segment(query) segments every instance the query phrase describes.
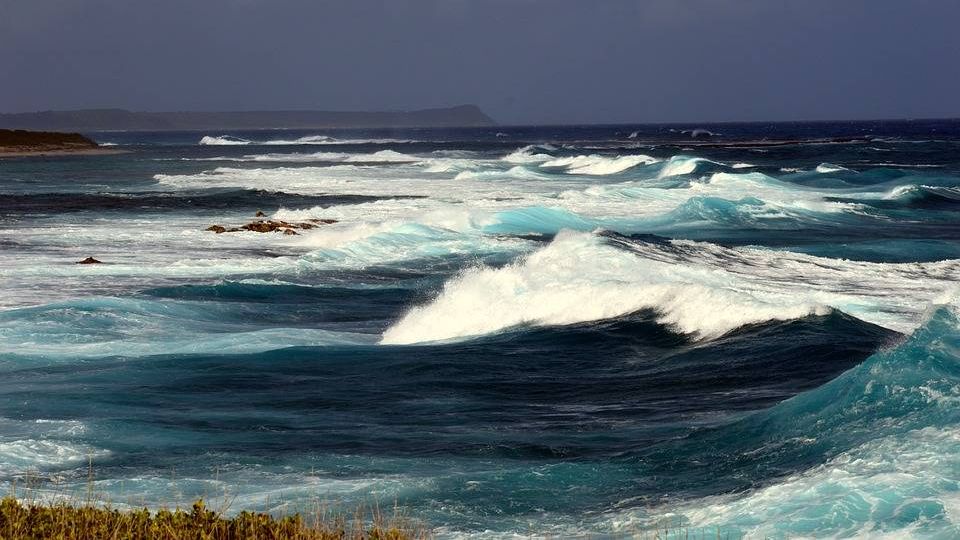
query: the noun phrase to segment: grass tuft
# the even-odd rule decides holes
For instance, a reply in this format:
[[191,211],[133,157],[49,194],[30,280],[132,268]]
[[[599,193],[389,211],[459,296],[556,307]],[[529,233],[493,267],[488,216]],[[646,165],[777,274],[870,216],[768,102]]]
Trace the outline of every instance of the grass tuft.
[[178,540],[418,540],[430,537],[427,529],[398,515],[388,518],[375,508],[367,517],[361,509],[349,520],[343,514],[329,515],[320,508],[309,519],[299,514],[277,518],[268,514],[245,511],[230,517],[209,509],[203,500],[196,501],[190,510],[162,510],[151,512],[145,508],[124,510],[87,503],[78,505],[63,501],[46,503],[22,502],[11,495],[0,500],[0,537],[4,540],[22,539],[39,540],[119,540],[123,539]]

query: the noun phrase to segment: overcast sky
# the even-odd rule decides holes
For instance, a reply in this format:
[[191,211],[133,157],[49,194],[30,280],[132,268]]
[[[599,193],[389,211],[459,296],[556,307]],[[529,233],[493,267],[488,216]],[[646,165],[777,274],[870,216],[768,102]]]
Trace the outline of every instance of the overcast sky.
[[0,112],[113,106],[138,110],[219,110],[296,109],[369,110],[408,109],[474,103],[502,123],[563,123],[960,117],[960,1],[956,0],[321,0],[0,0]]

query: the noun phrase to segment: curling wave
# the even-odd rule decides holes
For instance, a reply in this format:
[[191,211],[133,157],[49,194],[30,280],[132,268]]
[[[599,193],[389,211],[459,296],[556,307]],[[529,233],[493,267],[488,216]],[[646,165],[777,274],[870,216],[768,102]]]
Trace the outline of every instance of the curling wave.
[[[834,307],[873,323],[899,330],[912,328],[922,315],[922,306],[947,289],[960,274],[960,261],[907,265],[889,265],[826,260],[815,257],[753,249],[731,249],[709,244],[685,241],[655,242],[630,240],[620,236],[562,231],[548,246],[505,267],[471,269],[448,281],[438,296],[428,304],[415,307],[383,333],[382,344],[404,344],[466,338],[526,325],[559,325],[613,318],[644,309],[657,310],[659,323],[699,338],[714,338],[741,326],[769,320],[786,320],[814,314],[824,314]],[[851,278],[871,286],[850,289]]]

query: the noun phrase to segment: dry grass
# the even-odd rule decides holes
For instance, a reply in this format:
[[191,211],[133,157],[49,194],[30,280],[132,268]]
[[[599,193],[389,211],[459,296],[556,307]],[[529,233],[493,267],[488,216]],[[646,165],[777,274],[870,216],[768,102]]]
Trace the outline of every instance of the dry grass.
[[423,540],[432,537],[430,528],[405,516],[399,507],[394,507],[389,514],[382,512],[378,505],[361,507],[350,513],[332,510],[324,503],[316,502],[309,512],[277,517],[267,513],[244,511],[228,516],[229,504],[225,498],[222,508],[211,509],[203,499],[198,500],[188,509],[179,508],[150,511],[145,507],[115,506],[105,499],[93,493],[92,472],[85,496],[53,494],[49,491],[32,489],[29,481],[18,490],[14,483],[10,494],[0,500],[0,540],[28,539],[33,540],[320,540]]
[[[33,540],[336,540],[426,540],[433,537],[433,531],[423,523],[407,517],[397,505],[385,514],[376,504],[347,513],[333,509],[325,503],[316,500],[307,512],[281,516],[245,510],[235,514],[230,508],[233,501],[226,494],[211,508],[202,498],[187,508],[148,510],[141,502],[116,505],[94,491],[92,462],[85,495],[52,489],[38,478],[28,476],[19,486],[14,482],[8,495],[0,499],[0,540],[28,539]],[[642,540],[740,540],[742,534],[710,527],[694,528],[679,521],[667,520],[662,523],[599,535],[603,538]],[[539,536],[531,530],[530,536],[551,539],[564,537],[551,532]],[[594,538],[590,533],[570,537],[585,540]]]
[[277,518],[267,514],[244,511],[229,518],[207,507],[201,499],[188,511],[180,509],[151,512],[145,509],[122,510],[88,504],[74,505],[63,501],[46,504],[20,501],[10,495],[0,500],[0,538],[5,540],[22,539],[92,540],[108,539],[207,540],[409,540],[429,538],[428,530],[398,516],[387,518],[377,511],[371,512],[369,516],[360,510],[350,519],[343,515],[327,515],[321,512],[307,518],[299,514]]

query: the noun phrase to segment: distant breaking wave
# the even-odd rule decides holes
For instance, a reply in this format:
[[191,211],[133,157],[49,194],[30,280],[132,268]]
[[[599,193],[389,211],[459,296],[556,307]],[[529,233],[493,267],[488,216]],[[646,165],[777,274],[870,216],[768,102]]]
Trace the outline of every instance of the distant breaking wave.
[[540,164],[540,168],[564,168],[566,173],[589,175],[607,175],[616,174],[639,165],[647,165],[659,162],[656,158],[645,155],[630,155],[611,157],[596,155],[580,155],[578,156],[553,159]]
[[356,154],[337,152],[289,153],[252,154],[240,156],[221,156],[209,158],[196,158],[196,161],[219,161],[252,162],[302,163],[321,162],[352,163],[407,163],[423,161],[422,158],[390,150],[383,150],[373,153],[362,153]]
[[224,135],[225,136],[206,136],[202,137],[198,144],[203,145],[246,145],[251,144],[251,141],[237,137],[228,136]]
[[306,145],[347,145],[370,144],[402,144],[420,142],[415,140],[405,139],[392,139],[388,138],[378,139],[338,139],[332,136],[320,135],[306,136],[295,139],[280,139],[261,141],[255,141],[227,135],[219,136],[205,136],[200,139],[198,145]]
[[826,174],[838,172],[849,171],[850,169],[837,165],[826,163],[822,163],[815,168],[816,173]]

